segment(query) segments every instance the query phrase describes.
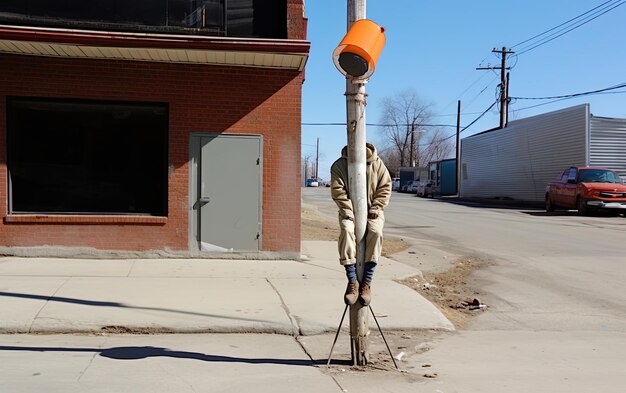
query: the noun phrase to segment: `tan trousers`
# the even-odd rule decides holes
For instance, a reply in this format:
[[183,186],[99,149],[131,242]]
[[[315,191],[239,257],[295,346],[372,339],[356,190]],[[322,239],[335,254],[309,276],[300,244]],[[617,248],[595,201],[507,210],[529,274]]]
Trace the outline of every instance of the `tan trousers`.
[[[356,263],[356,253],[355,226],[354,222],[339,215],[339,219],[340,233],[338,243],[338,249],[341,265],[348,265]],[[363,262],[373,262],[377,263],[382,251],[383,237],[384,216],[381,211],[376,219],[368,219],[367,221],[365,258]]]

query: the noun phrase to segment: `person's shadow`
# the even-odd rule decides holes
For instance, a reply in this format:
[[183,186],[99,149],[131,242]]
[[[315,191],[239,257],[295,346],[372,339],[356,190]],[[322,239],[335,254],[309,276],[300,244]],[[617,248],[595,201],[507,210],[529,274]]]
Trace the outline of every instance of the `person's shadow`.
[[311,366],[325,363],[321,360],[289,359],[257,358],[250,358],[234,357],[218,355],[209,355],[201,353],[184,351],[174,351],[166,348],[145,346],[143,347],[117,347],[101,350],[100,355],[104,357],[119,360],[134,360],[143,359],[151,357],[167,357],[187,359],[192,359],[209,362],[239,363],[258,364],[274,364],[304,366]]
[[153,357],[168,357],[182,359],[192,359],[207,362],[238,363],[257,364],[268,364],[302,366],[314,366],[324,364],[324,360],[302,359],[251,358],[225,356],[221,355],[211,355],[195,352],[181,351],[177,351],[166,348],[146,346],[130,347],[94,348],[43,347],[9,346],[0,346],[0,352],[5,351],[57,352],[90,352],[99,353],[103,357],[118,360],[138,360]]

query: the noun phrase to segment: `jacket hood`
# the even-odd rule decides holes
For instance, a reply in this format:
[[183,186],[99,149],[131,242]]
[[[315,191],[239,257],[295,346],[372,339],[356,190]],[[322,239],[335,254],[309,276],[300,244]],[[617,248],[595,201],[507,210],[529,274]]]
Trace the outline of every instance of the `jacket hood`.
[[[373,162],[378,158],[376,149],[374,145],[370,143],[366,143],[366,153],[367,157],[366,160],[369,165]],[[344,146],[341,153],[342,158],[346,158],[347,160],[347,146]]]

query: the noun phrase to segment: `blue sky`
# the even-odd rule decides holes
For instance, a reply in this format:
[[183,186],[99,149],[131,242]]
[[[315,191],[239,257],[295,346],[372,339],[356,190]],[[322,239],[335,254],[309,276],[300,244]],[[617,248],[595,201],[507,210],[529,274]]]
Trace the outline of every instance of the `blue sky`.
[[[408,90],[415,91],[422,100],[432,104],[433,121],[439,124],[456,124],[456,108],[458,98],[462,103],[461,125],[467,125],[494,102],[500,73],[475,70],[480,66],[499,66],[501,60],[490,52],[494,48],[510,47],[560,24],[608,1],[606,0],[499,0],[440,0],[436,1],[396,0],[391,1],[371,0],[367,3],[367,18],[385,27],[387,42],[373,76],[367,85],[367,123],[379,123],[381,119],[382,100]],[[562,95],[596,90],[626,82],[626,3],[585,24],[554,40],[518,56],[512,56],[507,65],[512,66],[509,93],[510,97],[540,97]],[[306,68],[306,80],[303,87],[302,123],[328,123],[345,122],[345,80],[332,64],[332,52],[346,32],[346,0],[308,0],[305,7],[308,20],[308,39],[311,43],[311,52]],[[545,101],[517,100],[510,105],[510,121],[583,103],[590,103],[593,115],[626,118],[626,94],[602,94],[565,100],[529,109],[522,109]],[[330,166],[346,143],[346,130],[340,126],[312,126],[302,125],[302,155],[314,156],[317,137],[320,142],[319,176],[328,180]],[[499,115],[497,106],[460,135],[464,137],[498,126]],[[376,144],[381,142],[379,127],[367,126],[367,140]],[[621,0],[613,0],[605,6],[625,3]],[[449,128],[450,135],[456,131]]]

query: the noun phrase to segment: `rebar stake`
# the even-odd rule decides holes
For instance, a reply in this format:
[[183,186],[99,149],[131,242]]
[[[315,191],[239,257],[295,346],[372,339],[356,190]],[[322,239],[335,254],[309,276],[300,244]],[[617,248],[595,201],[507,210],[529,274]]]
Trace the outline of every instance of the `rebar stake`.
[[371,306],[370,304],[369,308],[383,339],[391,358],[396,369],[399,370],[394,357],[393,356],[389,346],[381,328],[379,324]]
[[327,363],[327,368],[330,364],[331,360],[333,351],[338,338],[343,321],[345,317],[345,315],[349,306],[347,305],[346,305],[343,312],[340,323],[337,330],[330,352]]

